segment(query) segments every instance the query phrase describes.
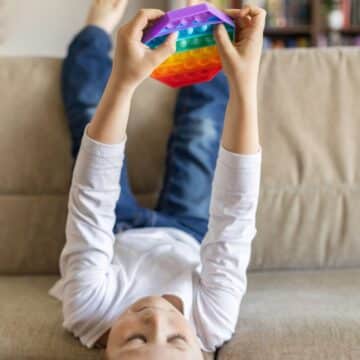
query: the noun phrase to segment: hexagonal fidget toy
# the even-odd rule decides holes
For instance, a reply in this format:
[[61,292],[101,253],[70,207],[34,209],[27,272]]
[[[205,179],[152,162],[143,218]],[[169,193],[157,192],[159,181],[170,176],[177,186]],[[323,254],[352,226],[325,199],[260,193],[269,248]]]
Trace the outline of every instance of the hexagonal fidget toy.
[[172,87],[180,87],[210,80],[221,70],[222,66],[213,33],[215,24],[224,24],[231,38],[233,38],[235,25],[229,17],[209,4],[201,4],[185,8],[171,11],[166,14],[151,26],[146,32],[143,38],[143,42],[151,48],[155,48],[164,42],[169,34],[176,31],[179,33],[176,45],[176,53],[168,59],[153,72],[152,77]]

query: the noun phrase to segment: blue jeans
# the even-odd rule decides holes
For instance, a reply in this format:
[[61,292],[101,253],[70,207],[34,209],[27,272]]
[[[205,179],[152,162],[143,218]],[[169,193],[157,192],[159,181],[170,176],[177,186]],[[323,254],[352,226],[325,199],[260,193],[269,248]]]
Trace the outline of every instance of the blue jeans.
[[[116,206],[116,221],[114,232],[135,228],[154,227],[174,227],[187,232],[201,242],[208,229],[209,210],[212,182],[216,164],[228,96],[228,88],[225,76],[221,73],[210,82],[184,88],[180,90],[175,111],[173,129],[168,142],[165,179],[156,208],[150,209],[140,206],[136,200],[129,184],[125,159],[120,182],[121,194]],[[72,138],[72,156],[76,159],[85,127],[93,116],[104,90],[112,68],[112,62],[109,54],[112,47],[111,40],[107,33],[95,26],[89,26],[79,33],[71,43],[68,54],[64,62],[62,74],[62,93]]]

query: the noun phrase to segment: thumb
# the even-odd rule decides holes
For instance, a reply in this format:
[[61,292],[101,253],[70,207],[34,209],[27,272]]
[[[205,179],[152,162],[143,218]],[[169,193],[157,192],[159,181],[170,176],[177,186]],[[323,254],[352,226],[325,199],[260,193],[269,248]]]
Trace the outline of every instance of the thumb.
[[154,63],[158,64],[159,65],[176,52],[176,43],[178,35],[177,31],[174,33],[170,34],[167,38],[164,43],[163,43],[158,47],[152,51],[152,56]]
[[215,29],[214,34],[217,44],[219,52],[221,56],[226,58],[232,55],[235,50],[233,43],[228,34],[224,25],[220,23]]

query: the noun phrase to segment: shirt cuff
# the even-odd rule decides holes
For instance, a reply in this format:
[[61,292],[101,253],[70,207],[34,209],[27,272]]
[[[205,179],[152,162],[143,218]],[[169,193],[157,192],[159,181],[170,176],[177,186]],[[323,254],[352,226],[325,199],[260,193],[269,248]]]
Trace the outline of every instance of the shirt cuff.
[[259,148],[258,152],[251,154],[240,154],[231,152],[227,150],[221,145],[219,152],[219,160],[222,164],[232,168],[239,168],[243,169],[246,168],[257,167],[261,164],[262,154],[262,147]]
[[82,141],[82,147],[85,152],[91,155],[99,157],[106,158],[122,157],[125,150],[125,146],[127,141],[127,137],[125,137],[123,141],[119,143],[115,144],[106,144],[95,140],[91,138],[88,134],[88,125],[85,129],[84,134]]
[[106,191],[115,187],[118,186],[122,167],[123,165],[126,137],[121,143],[115,144],[105,144],[90,138],[87,132],[88,127],[86,127],[82,140],[80,151],[76,161],[73,177],[73,182],[79,185],[93,188],[99,191]]

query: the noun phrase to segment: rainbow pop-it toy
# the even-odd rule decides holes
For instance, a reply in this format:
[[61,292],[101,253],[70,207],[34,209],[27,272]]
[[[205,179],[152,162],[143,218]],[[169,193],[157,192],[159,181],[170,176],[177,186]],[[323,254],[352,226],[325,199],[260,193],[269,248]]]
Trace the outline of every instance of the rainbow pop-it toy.
[[151,48],[155,48],[164,42],[168,35],[174,32],[178,32],[178,37],[176,45],[176,53],[170,57],[153,72],[152,77],[172,87],[180,87],[210,80],[221,70],[222,66],[221,61],[213,34],[215,25],[222,23],[224,24],[231,38],[233,39],[235,26],[233,22],[228,16],[209,4],[205,3],[168,12],[151,26],[144,35],[143,42]]

